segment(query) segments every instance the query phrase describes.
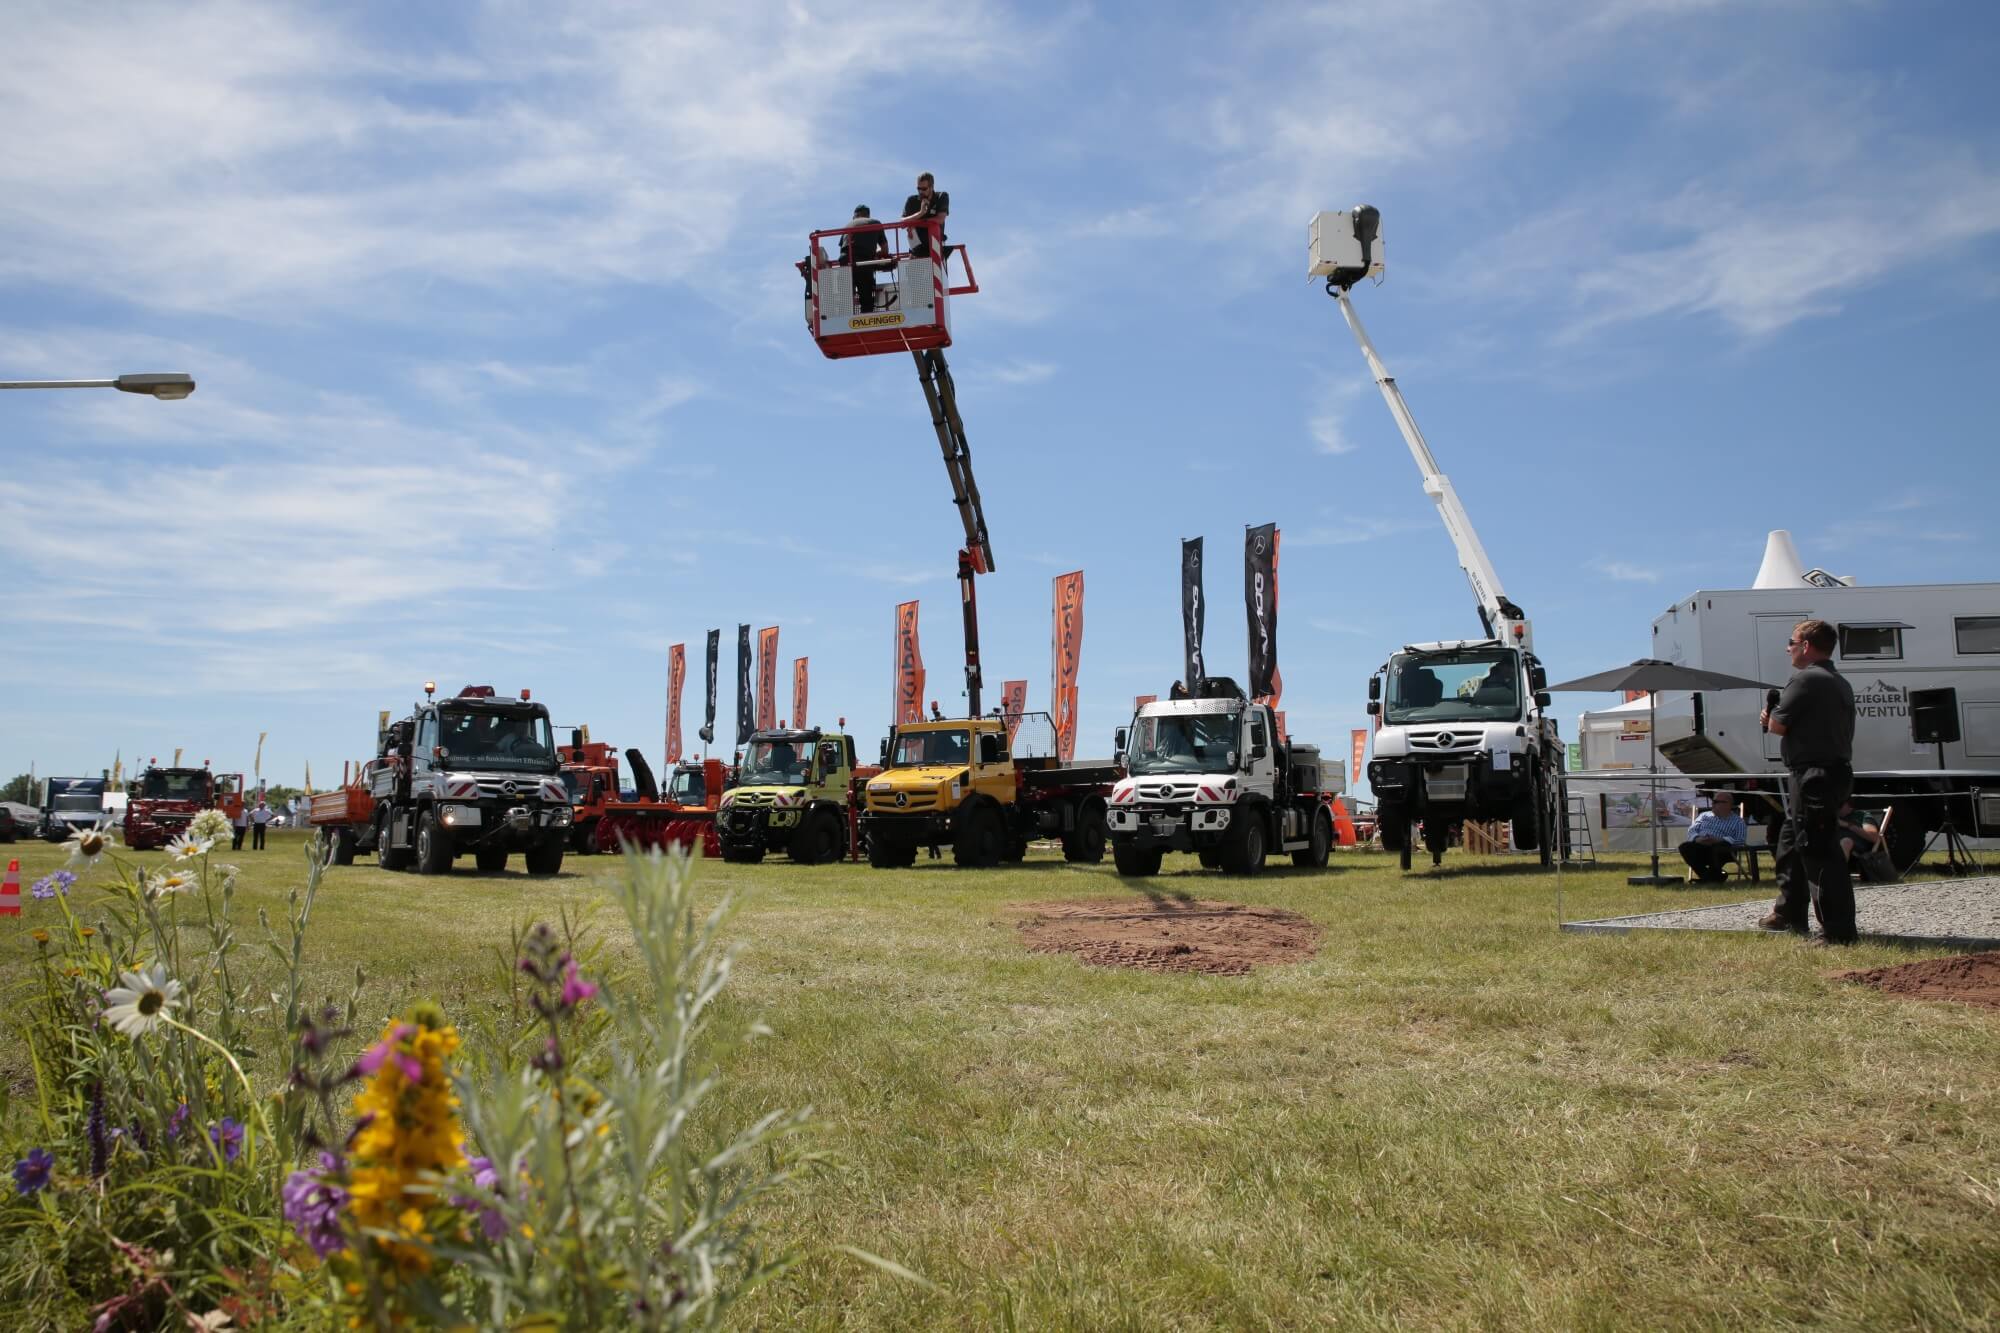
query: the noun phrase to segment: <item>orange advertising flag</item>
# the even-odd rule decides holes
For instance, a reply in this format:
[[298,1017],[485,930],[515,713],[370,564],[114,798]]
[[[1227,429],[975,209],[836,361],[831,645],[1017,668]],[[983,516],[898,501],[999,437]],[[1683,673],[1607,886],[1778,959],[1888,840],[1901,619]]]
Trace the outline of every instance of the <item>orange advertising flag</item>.
[[1348,778],[1350,789],[1363,779],[1365,772],[1365,753],[1369,733],[1367,729],[1353,729],[1351,733],[1352,751],[1352,766]]
[[669,769],[680,759],[682,745],[682,728],[681,721],[683,689],[686,677],[686,656],[684,643],[671,645],[669,652],[669,671],[667,713],[665,735],[665,762]]
[[1059,759],[1066,763],[1073,759],[1078,725],[1078,678],[1083,630],[1084,574],[1079,570],[1055,577],[1052,582],[1053,620],[1052,634],[1053,718]]
[[779,629],[774,626],[761,629],[758,634],[758,695],[756,707],[756,724],[759,729],[774,728],[777,723],[776,706],[777,664]]
[[893,718],[896,726],[922,721],[925,684],[925,672],[920,651],[918,601],[897,604],[895,625]]
[[1158,696],[1155,694],[1135,695],[1134,708],[1135,713],[1147,704],[1157,701]]
[[1002,683],[1003,717],[1007,728],[1010,750],[1025,710],[1028,681],[1024,680],[1009,680]]
[[792,725],[801,728],[808,726],[808,658],[802,657],[794,660],[793,684]]

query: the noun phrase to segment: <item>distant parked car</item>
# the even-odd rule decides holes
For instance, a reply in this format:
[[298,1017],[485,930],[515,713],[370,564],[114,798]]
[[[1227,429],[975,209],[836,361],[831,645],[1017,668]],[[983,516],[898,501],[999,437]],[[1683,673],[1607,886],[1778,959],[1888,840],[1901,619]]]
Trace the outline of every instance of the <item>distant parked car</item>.
[[0,804],[0,842],[11,843],[15,842],[21,833],[10,807]]
[[35,837],[41,821],[41,812],[33,806],[14,802],[0,802],[0,842],[14,842],[18,837]]

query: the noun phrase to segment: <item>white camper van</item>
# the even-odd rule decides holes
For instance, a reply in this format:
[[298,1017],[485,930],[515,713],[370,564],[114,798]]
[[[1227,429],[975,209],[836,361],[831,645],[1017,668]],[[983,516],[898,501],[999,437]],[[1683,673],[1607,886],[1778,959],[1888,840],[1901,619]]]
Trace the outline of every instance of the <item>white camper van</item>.
[[[1653,623],[1654,658],[1782,685],[1791,673],[1785,643],[1797,622],[1814,617],[1836,626],[1839,637],[1834,663],[1854,689],[1857,713],[1853,766],[1857,803],[1897,809],[1887,833],[1898,865],[1910,866],[1947,816],[1964,837],[2000,837],[2000,583],[1932,584],[1867,587],[1801,566],[1788,533],[1773,532],[1755,588],[1701,591],[1678,601]],[[1660,755],[1687,773],[1780,773],[1779,738],[1759,729],[1763,697],[1750,690],[1661,695],[1657,723]],[[1912,693],[1942,691],[1917,700],[1924,705],[1913,718]]]

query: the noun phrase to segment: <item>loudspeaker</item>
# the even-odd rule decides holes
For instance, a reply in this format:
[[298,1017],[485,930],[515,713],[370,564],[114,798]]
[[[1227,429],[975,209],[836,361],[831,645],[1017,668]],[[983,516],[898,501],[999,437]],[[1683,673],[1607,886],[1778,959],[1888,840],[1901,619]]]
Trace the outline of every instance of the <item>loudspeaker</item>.
[[1916,744],[1957,743],[1961,738],[1958,704],[1955,687],[1942,687],[1908,691],[1908,707],[1912,738]]

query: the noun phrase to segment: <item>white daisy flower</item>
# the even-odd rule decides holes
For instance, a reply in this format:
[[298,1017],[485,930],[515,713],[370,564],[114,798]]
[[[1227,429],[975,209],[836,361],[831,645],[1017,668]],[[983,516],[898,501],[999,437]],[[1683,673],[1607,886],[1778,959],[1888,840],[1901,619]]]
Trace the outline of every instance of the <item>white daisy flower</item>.
[[181,987],[179,982],[169,979],[163,965],[156,963],[149,968],[120,974],[121,985],[105,992],[103,1018],[119,1032],[136,1038],[161,1024],[166,1010],[176,1003]]
[[230,837],[232,832],[228,817],[220,809],[207,809],[197,814],[191,822],[188,832],[191,837],[204,840],[210,845],[224,838]]
[[110,829],[82,827],[76,830],[64,845],[70,854],[69,866],[73,867],[94,865],[111,847],[116,845],[115,836]]
[[168,869],[152,876],[147,883],[148,891],[156,897],[184,892],[195,887],[197,883],[197,877],[193,871],[186,869]]
[[166,849],[175,859],[184,861],[196,859],[205,854],[213,847],[212,839],[197,837],[191,831],[176,837],[168,843]]

